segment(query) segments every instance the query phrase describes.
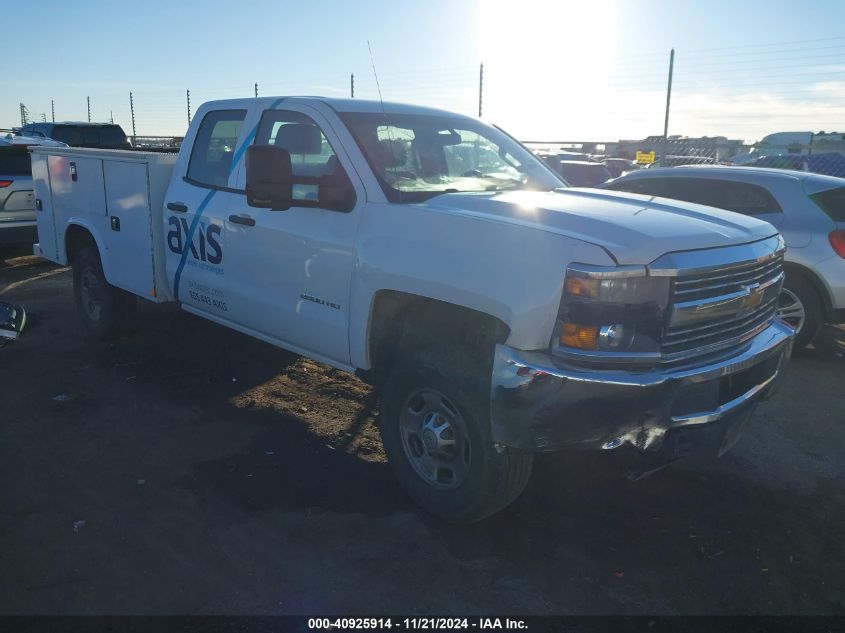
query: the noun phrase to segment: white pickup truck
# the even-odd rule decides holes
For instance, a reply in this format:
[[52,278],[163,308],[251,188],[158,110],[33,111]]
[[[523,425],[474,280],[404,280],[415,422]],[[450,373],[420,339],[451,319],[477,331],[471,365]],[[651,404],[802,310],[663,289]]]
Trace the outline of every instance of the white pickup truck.
[[381,388],[380,426],[387,457],[408,493],[429,512],[456,521],[478,520],[513,502],[528,481],[534,452],[567,449],[630,451],[642,460],[642,472],[690,454],[720,454],[729,448],[758,401],[772,391],[790,353],[793,330],[774,316],[785,244],[772,226],[745,216],[668,200],[606,191],[568,189],[555,173],[506,133],[475,118],[427,108],[357,100],[289,97],[214,101],[200,107],[178,155],[103,150],[32,148],[39,238],[35,253],[73,268],[78,313],[91,333],[106,336],[117,332],[140,297],[157,303],[175,301],[186,311],[358,375]]

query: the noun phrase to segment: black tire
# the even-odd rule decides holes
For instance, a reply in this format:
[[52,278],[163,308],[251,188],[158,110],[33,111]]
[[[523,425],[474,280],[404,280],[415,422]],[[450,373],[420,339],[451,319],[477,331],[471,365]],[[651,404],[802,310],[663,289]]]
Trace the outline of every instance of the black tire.
[[787,316],[794,313],[790,308],[794,306],[796,301],[801,305],[797,306],[803,310],[803,322],[797,332],[794,343],[795,350],[802,349],[811,343],[819,333],[824,323],[822,302],[816,290],[806,278],[797,274],[787,274],[781,294],[778,301],[778,314],[794,327],[797,323],[795,319]]
[[73,265],[74,293],[79,316],[86,330],[93,336],[103,339],[111,338],[129,330],[133,326],[137,302],[135,296],[111,285],[106,281],[98,252],[95,248],[88,246],[76,254]]
[[[448,521],[466,523],[478,521],[502,509],[514,501],[524,489],[530,477],[534,454],[494,445],[490,431],[489,396],[490,374],[484,363],[474,362],[468,350],[453,349],[413,354],[395,370],[383,388],[379,423],[384,446],[390,463],[403,487],[416,503],[430,513]],[[469,445],[469,460],[465,459],[463,439],[457,443],[457,455],[453,456],[452,464],[462,463],[462,480],[434,481],[420,473],[420,467],[411,455],[413,434],[403,430],[403,411],[408,416],[414,406],[412,398],[423,398],[420,392],[441,394],[445,399],[440,409],[446,413],[455,429],[462,428]],[[427,452],[431,446],[422,442],[418,447]]]

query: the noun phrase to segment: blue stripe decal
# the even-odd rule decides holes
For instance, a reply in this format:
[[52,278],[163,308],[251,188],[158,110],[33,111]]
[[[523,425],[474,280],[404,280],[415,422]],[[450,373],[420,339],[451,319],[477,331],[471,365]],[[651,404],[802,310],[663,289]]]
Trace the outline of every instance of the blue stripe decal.
[[196,228],[199,223],[201,216],[209,202],[218,191],[212,188],[201,202],[196,211],[188,232],[181,256],[174,278],[174,297],[178,302],[179,296],[179,287],[181,276],[183,270],[189,253],[192,247],[192,241]]
[[[185,240],[185,247],[182,254],[174,276],[174,282],[173,291],[175,300],[179,301],[179,288],[181,277],[190,249],[198,224],[205,209],[218,190],[212,189],[201,202],[196,211]],[[229,178],[237,167],[247,148],[253,141],[257,132],[258,126],[258,122],[247,135],[240,147],[236,149],[231,162],[227,178],[227,183]],[[270,105],[269,109],[275,109],[282,102],[284,98],[279,98]]]

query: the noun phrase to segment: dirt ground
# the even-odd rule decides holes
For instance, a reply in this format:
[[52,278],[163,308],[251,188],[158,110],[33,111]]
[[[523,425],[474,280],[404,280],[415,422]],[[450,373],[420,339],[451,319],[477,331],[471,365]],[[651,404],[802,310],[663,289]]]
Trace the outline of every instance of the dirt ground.
[[547,455],[538,461],[526,494],[505,512],[471,527],[446,525],[418,512],[402,493],[385,462],[374,423],[378,402],[372,390],[352,377],[165,306],[142,305],[137,333],[108,344],[86,339],[74,314],[70,272],[37,259],[0,252],[0,299],[26,305],[33,325],[20,341],[0,349],[0,614],[842,614],[845,610],[845,332],[830,327],[818,349],[795,356],[780,394],[760,407],[736,449],[720,461],[704,466],[674,466],[640,482],[630,482],[610,456]]

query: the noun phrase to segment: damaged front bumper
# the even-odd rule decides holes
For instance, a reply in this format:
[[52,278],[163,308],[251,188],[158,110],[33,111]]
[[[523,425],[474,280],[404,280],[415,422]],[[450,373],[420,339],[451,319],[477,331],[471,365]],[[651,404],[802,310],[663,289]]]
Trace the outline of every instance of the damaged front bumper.
[[544,352],[525,352],[502,345],[497,345],[492,380],[491,404],[493,438],[497,444],[533,451],[550,451],[568,448],[599,450],[631,446],[657,464],[694,454],[722,454],[734,444],[742,427],[760,400],[769,396],[779,383],[792,348],[793,330],[777,318],[769,327],[755,337],[744,351],[728,359],[691,369],[626,371],[618,369],[601,370],[572,366]]

